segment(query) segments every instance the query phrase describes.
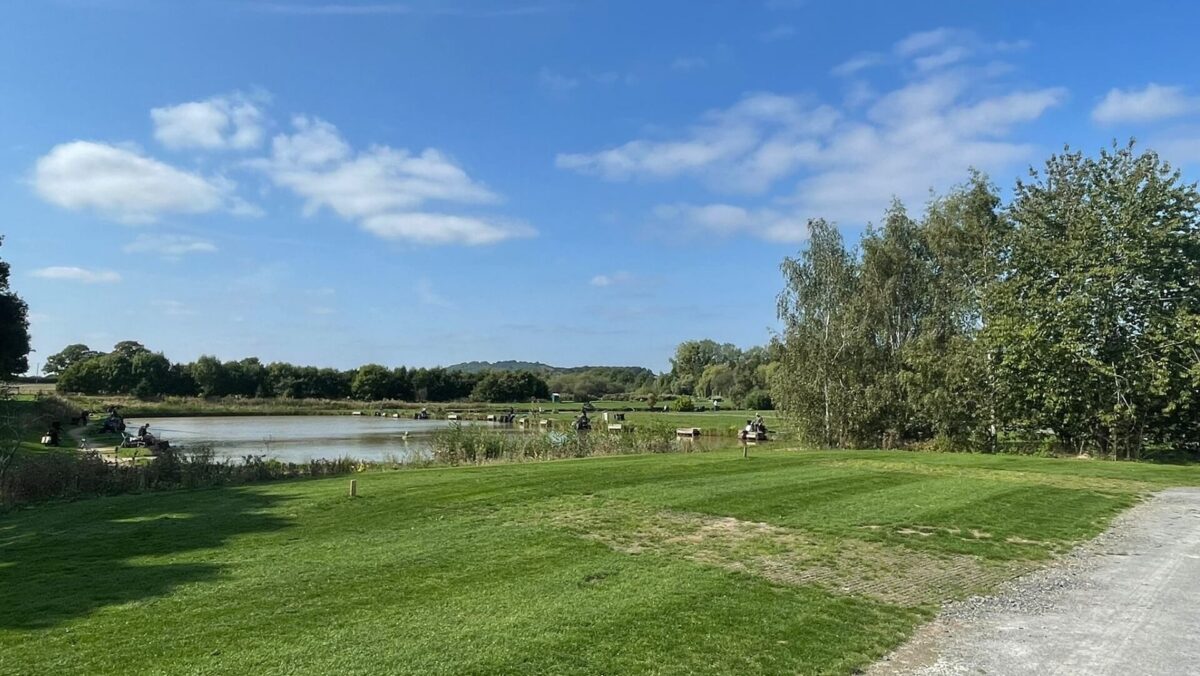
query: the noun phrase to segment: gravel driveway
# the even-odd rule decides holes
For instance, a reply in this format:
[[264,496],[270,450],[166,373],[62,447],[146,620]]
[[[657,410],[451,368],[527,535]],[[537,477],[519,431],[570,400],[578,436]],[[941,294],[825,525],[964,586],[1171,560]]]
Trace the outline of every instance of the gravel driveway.
[[1049,567],[1008,584],[991,597],[972,599],[948,606],[936,620],[920,630],[914,638],[868,671],[871,675],[906,674],[934,675],[957,674],[1118,674],[1128,676],[1200,673],[1200,489],[1171,489],[1158,494],[1119,517],[1107,532]]

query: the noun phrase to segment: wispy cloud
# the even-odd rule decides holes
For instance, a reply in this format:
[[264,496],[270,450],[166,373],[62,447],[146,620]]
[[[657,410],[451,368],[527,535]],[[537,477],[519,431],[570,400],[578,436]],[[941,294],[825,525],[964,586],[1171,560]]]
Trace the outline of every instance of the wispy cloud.
[[[746,232],[771,241],[795,241],[807,238],[807,219],[818,216],[859,225],[879,216],[895,195],[912,204],[921,204],[930,189],[942,189],[962,179],[969,167],[996,172],[1032,158],[1037,148],[1015,136],[1015,131],[1066,100],[1067,91],[1059,87],[1026,88],[1005,82],[1002,72],[987,65],[972,66],[969,59],[992,56],[997,48],[965,32],[943,29],[910,35],[897,43],[890,57],[860,56],[843,73],[851,73],[869,64],[888,63],[901,70],[902,84],[877,92],[862,84],[839,106],[800,96],[770,92],[752,93],[727,108],[705,112],[693,126],[586,153],[561,153],[555,160],[559,167],[615,181],[694,178],[710,191],[725,196],[708,202],[667,202],[654,210],[654,223],[673,228],[728,235]],[[966,43],[975,47],[929,61],[919,61]],[[757,201],[730,201],[729,195],[759,196]]]
[[542,67],[538,73],[538,82],[545,88],[552,91],[561,93],[570,91],[578,87],[580,83],[578,78],[567,76],[552,70],[547,67]]
[[702,69],[708,67],[708,60],[702,57],[681,57],[676,58],[671,65],[671,69],[679,71],[688,71]]
[[302,16],[368,16],[391,15],[435,15],[470,18],[490,18],[536,15],[563,9],[561,4],[530,4],[507,7],[481,8],[446,6],[434,4],[386,3],[310,3],[288,2],[267,2],[247,5],[250,10],[265,13]]
[[1200,112],[1200,97],[1189,96],[1183,87],[1162,85],[1151,83],[1140,89],[1111,89],[1097,106],[1092,111],[1092,119],[1101,124],[1112,124],[1126,122],[1146,122],[1173,118]]
[[432,282],[427,278],[421,278],[417,282],[414,288],[418,301],[423,305],[447,309],[455,307],[451,301],[440,294],[436,291]]
[[115,283],[121,281],[121,277],[119,273],[109,270],[94,270],[85,268],[69,266],[52,266],[34,270],[32,274],[38,278],[75,282],[87,284],[94,284]]
[[789,39],[795,36],[796,30],[794,26],[786,24],[780,24],[760,34],[759,39],[764,42],[770,43]]
[[305,201],[304,211],[308,216],[326,208],[380,237],[429,244],[454,244],[481,245],[534,234],[530,227],[510,219],[473,214],[456,214],[429,210],[430,204],[485,205],[498,203],[501,196],[474,179],[448,155],[432,147],[417,153],[378,144],[356,152],[333,125],[323,120],[299,116],[293,119],[293,133],[277,135],[272,141],[271,158],[251,163],[266,173],[276,185],[289,189]]
[[154,254],[169,258],[178,258],[188,254],[201,253],[215,253],[218,249],[211,241],[192,236],[173,234],[140,234],[132,241],[124,246],[123,250],[127,253],[139,253]]
[[833,75],[845,77],[856,74],[861,71],[874,66],[879,65],[885,62],[884,56],[875,52],[865,52],[856,55],[834,67],[831,71]]
[[594,276],[590,281],[590,285],[598,287],[608,287],[616,285],[625,284],[633,281],[634,277],[629,271],[620,270],[609,274],[602,274]]

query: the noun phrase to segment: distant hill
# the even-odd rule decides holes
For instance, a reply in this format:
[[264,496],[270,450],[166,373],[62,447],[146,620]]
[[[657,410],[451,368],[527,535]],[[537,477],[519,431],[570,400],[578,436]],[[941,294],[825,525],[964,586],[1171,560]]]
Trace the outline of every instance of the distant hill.
[[652,377],[653,373],[644,367],[628,366],[622,367],[600,366],[559,367],[537,362],[530,362],[515,360],[493,362],[479,361],[464,362],[447,367],[447,370],[471,373],[478,373],[486,371],[529,371],[545,375],[558,375],[588,372],[599,372],[612,374],[621,373],[628,376],[643,375]]
[[543,363],[512,360],[495,362],[475,361],[461,363],[449,366],[446,370],[470,373],[477,373],[487,371],[528,371],[540,373],[557,373],[564,370]]

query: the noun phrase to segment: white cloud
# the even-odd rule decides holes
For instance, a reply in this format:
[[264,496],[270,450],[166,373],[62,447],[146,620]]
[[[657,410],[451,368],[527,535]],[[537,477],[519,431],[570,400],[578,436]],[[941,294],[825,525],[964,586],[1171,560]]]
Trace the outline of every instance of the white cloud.
[[598,287],[606,287],[628,283],[633,281],[633,275],[627,271],[621,270],[608,274],[602,274],[594,276],[590,281],[590,285]]
[[170,106],[153,108],[150,113],[155,127],[154,134],[156,139],[165,146],[172,149],[198,148],[210,150],[221,149],[234,149],[243,150],[257,147],[261,144],[264,133],[264,114],[257,104],[241,94],[234,94],[229,96],[219,96],[202,101],[188,102]]
[[175,258],[194,253],[213,253],[217,251],[217,246],[210,241],[187,235],[164,234],[160,235],[141,234],[122,248],[127,253],[147,253],[160,255],[169,258]]
[[949,43],[963,39],[967,34],[960,30],[943,27],[931,30],[912,33],[896,43],[893,50],[900,56],[908,57],[941,49]]
[[1160,85],[1151,83],[1142,89],[1132,90],[1111,89],[1104,98],[1092,111],[1092,116],[1095,121],[1102,124],[1111,124],[1125,122],[1144,122],[1171,118],[1200,112],[1200,98],[1188,96],[1182,87]]
[[274,137],[271,158],[252,164],[265,171],[275,184],[289,189],[305,201],[304,211],[309,216],[326,207],[342,218],[358,222],[365,230],[383,238],[430,244],[490,244],[514,237],[533,235],[530,227],[485,216],[437,213],[427,210],[427,203],[482,205],[500,202],[499,195],[475,180],[440,150],[427,149],[418,154],[377,144],[356,153],[332,124],[315,118],[298,117],[293,120],[295,132]]
[[559,92],[566,92],[575,89],[580,83],[578,79],[555,72],[546,67],[544,67],[539,70],[538,77],[539,83],[544,87],[552,91]]
[[657,206],[654,215],[664,223],[676,227],[725,236],[748,233],[769,241],[782,242],[797,242],[805,240],[808,235],[807,221],[797,213],[768,208],[748,209],[740,206],[718,203],[699,205],[684,203]]
[[451,244],[484,245],[497,243],[511,238],[532,236],[533,230],[519,223],[508,223],[467,216],[433,213],[410,212],[376,215],[363,220],[364,229],[385,239],[398,239],[433,245]]
[[782,24],[774,27],[769,30],[764,32],[759,35],[759,39],[764,42],[770,43],[790,39],[796,34],[796,30],[793,26],[786,24]]
[[121,281],[121,277],[119,273],[109,270],[92,270],[80,267],[64,266],[53,266],[34,270],[32,274],[37,277],[46,279],[77,282],[88,284],[113,283]]
[[617,181],[635,178],[667,179],[685,175],[697,176],[715,189],[737,192],[762,192],[775,180],[812,156],[816,149],[812,141],[815,136],[832,128],[839,115],[832,107],[810,105],[801,98],[769,93],[748,95],[729,109],[706,113],[702,124],[692,127],[683,139],[665,141],[635,140],[617,147],[593,153],[563,153],[556,157],[556,166]]
[[853,75],[868,68],[884,63],[885,59],[882,55],[874,52],[859,53],[836,66],[831,70],[831,74],[843,77]]
[[230,186],[226,182],[207,179],[199,175],[178,169],[132,150],[92,141],[74,141],[56,146],[35,163],[32,181],[34,189],[46,201],[70,210],[92,210],[106,217],[128,223],[150,223],[167,214],[193,214],[213,211],[222,207]]
[[426,15],[471,18],[494,18],[527,16],[540,14],[556,10],[559,6],[552,4],[542,4],[520,5],[492,8],[477,8],[448,6],[440,3],[429,3],[425,6],[403,3],[364,3],[360,4],[342,3],[305,4],[280,2],[263,2],[249,5],[248,9],[265,13],[304,16],[368,16],[391,15]]
[[[761,199],[741,204],[723,198],[706,203],[694,199],[662,205],[655,210],[657,223],[717,234],[749,233],[771,241],[798,241],[807,237],[807,220],[816,217],[856,224],[879,218],[894,196],[917,208],[933,189],[943,189],[962,180],[971,166],[987,172],[1003,171],[1035,157],[1036,147],[1015,137],[1020,126],[1034,121],[1065,100],[1068,93],[1060,87],[1020,88],[1005,84],[1002,70],[961,64],[911,68],[913,58],[941,54],[955,44],[974,41],[980,55],[999,49],[962,32],[945,29],[908,36],[894,50],[905,57],[893,63],[909,76],[900,86],[876,93],[864,85],[849,94],[847,103],[840,107],[774,93],[751,94],[727,109],[705,112],[697,124],[664,138],[642,138],[590,153],[561,153],[556,159],[557,166],[610,180],[694,178],[713,193],[761,195]],[[840,71],[848,74],[876,61],[860,56],[857,63]]]

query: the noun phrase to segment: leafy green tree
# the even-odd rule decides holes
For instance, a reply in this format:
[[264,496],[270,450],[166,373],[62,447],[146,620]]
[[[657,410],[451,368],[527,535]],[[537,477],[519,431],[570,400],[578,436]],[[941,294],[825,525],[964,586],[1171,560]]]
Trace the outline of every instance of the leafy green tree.
[[351,396],[356,399],[367,401],[375,401],[390,398],[394,389],[394,379],[392,371],[385,367],[377,364],[368,364],[357,369],[351,384]]
[[755,389],[747,393],[742,400],[743,408],[757,411],[766,410],[770,410],[774,408],[769,392],[765,390]]
[[781,266],[786,284],[778,299],[778,313],[784,327],[779,343],[780,363],[772,383],[772,399],[791,416],[805,439],[828,447],[854,445],[860,441],[857,431],[861,405],[858,399],[861,356],[864,350],[859,321],[854,308],[859,288],[858,270],[853,256],[845,247],[841,235],[833,225],[821,219],[810,220],[808,245],[797,258],[786,258]]
[[[28,306],[17,294],[10,289],[10,266],[7,262],[0,260],[0,379],[6,379],[28,370],[28,355],[31,350],[28,328]],[[0,246],[4,238],[0,236]]]
[[224,365],[216,356],[203,355],[192,364],[191,369],[192,380],[196,383],[198,394],[203,397],[213,397],[224,396],[229,390],[229,378]]
[[55,354],[48,357],[42,370],[44,374],[55,376],[59,375],[76,363],[100,356],[103,354],[93,350],[85,344],[72,344]]
[[1015,229],[1005,271],[994,295],[997,315],[986,330],[990,347],[997,353],[999,379],[1013,417],[1029,429],[1053,429],[1059,440],[1079,450],[1090,449],[1127,458],[1138,457],[1147,443],[1193,444],[1200,414],[1192,394],[1195,355],[1200,353],[1200,335],[1194,330],[1200,309],[1200,193],[1153,152],[1135,153],[1133,144],[1104,151],[1096,159],[1070,150],[1050,158],[1043,169],[1017,184],[1010,214]]
[[112,351],[112,354],[120,355],[131,358],[139,354],[150,352],[144,345],[137,341],[129,340],[117,342]]
[[490,371],[484,374],[472,391],[471,398],[477,400],[498,403],[527,401],[531,398],[548,399],[550,391],[546,382],[536,374],[527,371],[515,372]]

